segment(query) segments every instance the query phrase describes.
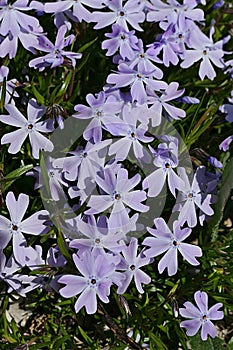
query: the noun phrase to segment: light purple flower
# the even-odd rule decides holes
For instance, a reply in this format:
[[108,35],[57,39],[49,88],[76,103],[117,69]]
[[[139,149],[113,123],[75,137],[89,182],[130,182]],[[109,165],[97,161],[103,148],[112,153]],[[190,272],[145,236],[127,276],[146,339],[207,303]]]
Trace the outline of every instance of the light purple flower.
[[159,262],[158,267],[159,273],[163,273],[163,272],[167,267],[169,277],[177,273],[178,265],[178,251],[180,252],[184,259],[188,261],[192,265],[200,265],[196,257],[202,257],[202,251],[200,247],[190,244],[182,242],[191,234],[191,228],[185,228],[181,229],[180,224],[177,220],[173,224],[173,233],[165,222],[163,218],[158,218],[153,221],[157,229],[147,228],[149,232],[155,237],[146,237],[142,244],[151,247],[144,251],[144,255],[151,258],[159,255],[165,253]]
[[145,13],[143,12],[144,4],[140,3],[135,6],[135,0],[128,0],[124,5],[122,0],[112,0],[108,2],[107,7],[112,12],[104,12],[96,11],[92,13],[91,18],[91,22],[97,22],[93,29],[100,29],[115,23],[123,27],[128,31],[128,24],[135,29],[139,31],[144,31],[138,24],[144,22],[145,18]]
[[77,254],[73,254],[73,259],[77,269],[81,275],[64,275],[59,278],[58,282],[66,285],[58,291],[63,297],[68,298],[75,296],[75,295],[80,294],[75,304],[75,310],[77,314],[84,305],[88,314],[94,314],[97,310],[97,295],[103,303],[108,303],[109,301],[110,288],[113,282],[116,268],[116,262],[120,260],[112,258],[106,253],[95,250],[96,251],[85,251],[80,258]]
[[76,59],[80,59],[83,55],[80,53],[71,52],[67,51],[64,51],[64,48],[72,44],[74,40],[75,36],[71,34],[67,37],[65,37],[67,30],[67,26],[63,24],[58,30],[56,39],[54,45],[46,36],[40,36],[36,48],[41,51],[47,52],[49,53],[44,56],[33,59],[29,62],[29,67],[33,67],[39,69],[39,71],[44,71],[45,67],[49,67],[54,68],[63,64],[71,64],[74,68],[76,64]]
[[18,198],[18,200],[15,199],[13,192],[8,192],[6,198],[6,205],[10,215],[10,219],[0,215],[0,227],[1,247],[2,249],[6,247],[11,239],[12,237],[13,243],[13,250],[14,256],[17,261],[23,265],[25,264],[25,254],[27,247],[27,242],[23,234],[24,233],[34,235],[39,235],[46,232],[49,227],[44,224],[48,219],[48,212],[45,210],[41,210],[33,214],[29,217],[23,220],[24,216],[29,204],[29,196],[25,194],[21,193]]
[[44,7],[44,11],[47,13],[53,13],[57,14],[59,13],[68,12],[66,11],[72,8],[73,17],[74,15],[78,20],[80,22],[84,21],[89,22],[91,21],[91,12],[84,6],[87,6],[91,8],[101,8],[104,6],[103,5],[100,1],[96,0],[60,0],[56,2],[46,3],[45,3]]
[[88,142],[85,148],[79,146],[76,151],[70,152],[68,153],[72,156],[54,160],[53,164],[55,168],[57,167],[63,170],[65,179],[69,181],[77,181],[77,187],[82,190],[86,188],[89,179],[93,182],[95,182],[96,176],[98,171],[104,168],[105,157],[107,153],[107,146],[113,141],[110,139],[102,141],[95,144]]
[[209,334],[213,339],[217,334],[217,330],[212,321],[210,320],[218,320],[223,319],[224,315],[223,311],[218,310],[224,305],[221,303],[217,303],[213,305],[209,310],[208,305],[208,295],[206,292],[198,291],[194,293],[194,297],[197,307],[188,301],[184,303],[185,308],[179,308],[180,315],[191,320],[182,321],[180,326],[187,329],[186,334],[189,336],[194,336],[199,330],[201,327],[201,339],[205,341]]
[[152,90],[148,89],[148,105],[152,104],[153,105],[149,108],[154,112],[150,115],[154,116],[152,118],[152,126],[156,126],[161,119],[162,114],[164,109],[172,119],[175,119],[184,118],[186,115],[185,111],[179,108],[174,106],[168,102],[175,100],[179,97],[184,94],[184,89],[180,90],[178,90],[179,84],[176,82],[170,82],[172,83],[168,84],[164,91],[161,91],[161,94],[157,94]]
[[173,206],[173,211],[180,211],[179,216],[179,222],[182,224],[187,223],[189,227],[195,227],[197,224],[197,215],[196,211],[199,207],[200,212],[210,216],[214,214],[214,212],[210,205],[211,203],[212,195],[203,193],[200,186],[200,179],[197,172],[202,171],[203,167],[199,167],[194,175],[193,174],[192,182],[190,182],[187,174],[184,168],[178,168],[178,173],[183,181],[183,188],[179,192],[177,197],[177,201],[174,207]]
[[102,91],[95,95],[89,94],[86,96],[86,100],[89,105],[90,106],[86,106],[81,104],[77,104],[74,108],[76,112],[73,116],[78,119],[92,119],[90,123],[84,131],[83,136],[87,141],[93,139],[94,143],[100,142],[102,138],[102,128],[106,127],[106,125],[113,122],[116,118],[116,114],[119,113],[122,107],[122,102],[117,100],[111,95],[108,96],[104,91]]
[[110,218],[114,218],[115,223],[115,227],[121,228],[123,226],[128,225],[130,218],[126,206],[136,211],[141,212],[147,212],[149,209],[149,207],[141,203],[147,199],[145,191],[139,190],[131,191],[135,186],[139,184],[141,177],[138,173],[130,179],[128,179],[128,171],[121,167],[116,175],[111,169],[106,169],[102,178],[98,174],[96,177],[96,182],[102,191],[103,195],[92,195],[88,203],[89,209],[84,213],[88,215],[100,213],[112,207]]
[[138,247],[138,241],[136,238],[132,238],[128,246],[124,245],[122,249],[122,254],[123,256],[117,267],[118,270],[123,270],[123,274],[125,278],[122,282],[122,285],[118,287],[117,292],[119,294],[124,294],[133,278],[137,289],[139,293],[145,293],[142,287],[142,283],[147,284],[151,283],[151,278],[145,272],[141,270],[141,267],[148,265],[151,261],[151,259],[143,256],[143,251],[137,255]]
[[130,90],[132,97],[132,102],[138,102],[139,104],[143,104],[147,102],[147,95],[145,87],[147,85],[152,89],[158,91],[161,89],[165,89],[167,85],[164,81],[158,81],[152,78],[155,76],[156,69],[149,72],[145,71],[143,67],[139,70],[140,69],[133,69],[129,67],[126,63],[120,63],[118,67],[118,72],[110,74],[107,78],[107,83],[111,84],[115,84],[115,88],[130,86]]
[[202,81],[206,75],[211,81],[216,77],[216,73],[212,65],[214,65],[220,68],[224,68],[223,60],[224,52],[222,48],[224,41],[224,39],[214,43],[212,37],[208,38],[196,25],[193,25],[193,29],[197,32],[195,34],[191,35],[190,40],[190,44],[192,48],[191,50],[187,49],[182,57],[184,61],[180,64],[182,68],[188,68],[196,62],[201,61],[199,69],[199,75]]
[[28,0],[18,0],[12,4],[5,0],[0,2],[0,34],[4,38],[0,45],[0,57],[5,57],[8,53],[10,59],[14,57],[17,53],[18,39],[20,40],[25,48],[33,52],[33,46],[37,41],[37,37],[40,36],[43,30],[39,23],[38,19],[21,11],[27,11],[31,10],[30,4],[28,7]]
[[233,135],[230,136],[223,140],[219,146],[219,149],[224,151],[225,152],[228,150],[230,145],[233,140]]
[[182,5],[175,0],[169,0],[165,3],[159,0],[151,0],[152,4],[147,6],[149,10],[147,16],[147,21],[152,22],[160,22],[160,27],[165,30],[170,23],[176,24],[179,22],[183,22],[187,19],[194,21],[200,21],[198,22],[204,21],[204,14],[203,10],[194,8],[198,5],[196,0],[184,0]]
[[121,136],[120,140],[117,140],[110,146],[109,151],[109,155],[115,154],[116,160],[122,160],[126,159],[129,153],[131,148],[133,148],[134,155],[136,159],[149,163],[151,159],[150,155],[146,148],[141,142],[146,143],[152,142],[154,138],[152,137],[145,136],[146,131],[148,130],[148,126],[144,124],[138,123],[137,115],[142,115],[145,117],[150,111],[143,106],[138,106],[134,108],[131,108],[127,105],[125,105],[122,110],[122,119],[115,120],[110,124],[108,124],[107,129],[112,135],[117,136]]
[[4,108],[8,111],[9,115],[0,115],[0,121],[5,124],[14,126],[19,128],[18,130],[8,133],[3,136],[1,140],[1,144],[6,144],[10,143],[10,147],[8,148],[8,152],[14,154],[18,153],[28,135],[32,149],[32,156],[37,159],[39,158],[39,150],[52,151],[53,149],[53,143],[47,138],[40,133],[45,133],[52,132],[53,128],[48,121],[39,121],[45,112],[44,107],[38,105],[35,99],[29,100],[27,109],[28,119],[25,118],[22,113],[18,110],[14,104],[6,104]]
[[142,185],[144,190],[148,188],[148,197],[154,197],[158,196],[160,192],[161,192],[167,177],[169,190],[170,190],[174,197],[176,197],[176,189],[180,190],[183,186],[182,179],[177,175],[173,169],[178,168],[178,141],[176,138],[168,144],[166,143],[160,143],[156,152],[150,145],[149,148],[154,155],[154,159],[153,164],[158,168],[149,175],[144,179]]
[[112,24],[112,33],[107,33],[104,35],[110,39],[108,39],[103,41],[102,44],[102,49],[106,49],[108,50],[106,54],[107,56],[111,56],[117,52],[119,49],[119,52],[124,61],[127,57],[129,60],[134,58],[134,50],[138,50],[138,39],[135,35],[134,36],[135,32],[134,30],[130,31],[125,30],[124,28],[116,24]]
[[105,216],[100,216],[96,222],[95,216],[88,216],[87,221],[79,220],[78,224],[78,228],[80,237],[72,240],[69,245],[72,248],[78,249],[78,253],[81,254],[86,250],[95,249],[104,249],[115,252],[115,251],[120,249],[119,241],[125,239],[125,233],[122,231],[111,230],[108,226],[107,220]]

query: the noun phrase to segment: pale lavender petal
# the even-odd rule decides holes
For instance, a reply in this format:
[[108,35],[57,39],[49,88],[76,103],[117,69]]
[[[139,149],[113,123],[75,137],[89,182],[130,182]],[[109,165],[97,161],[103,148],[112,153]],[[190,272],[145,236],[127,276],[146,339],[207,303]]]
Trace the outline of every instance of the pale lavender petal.
[[8,219],[0,215],[0,249],[4,249],[8,244],[11,239],[10,229],[11,225],[11,221]]
[[116,154],[116,158],[119,160],[123,160],[127,158],[132,142],[132,141],[125,137],[119,140],[118,140],[111,145],[109,149],[109,155],[111,155]]
[[96,292],[94,288],[86,288],[79,297],[75,304],[75,310],[77,314],[83,306],[85,306],[87,314],[94,314],[97,310],[97,301]]
[[194,295],[194,298],[197,305],[201,311],[202,313],[206,315],[207,314],[208,306],[208,296],[206,292],[197,291]]
[[168,271],[168,275],[171,276],[175,274],[176,274],[178,266],[177,255],[177,249],[171,248],[171,249],[167,251],[167,253],[163,256],[159,262],[158,267],[159,272],[160,274],[163,273],[163,272],[166,267]]
[[207,340],[208,335],[209,335],[213,338],[215,338],[217,334],[217,330],[213,323],[209,320],[208,320],[202,324],[201,335],[202,340]]
[[208,317],[213,320],[219,320],[223,318],[224,316],[224,315],[223,311],[219,311],[218,309],[224,306],[223,305],[222,303],[218,303],[214,305],[209,309],[208,313]]
[[201,317],[201,313],[199,309],[190,302],[185,302],[184,304],[185,308],[180,308],[179,311],[180,315],[187,318],[199,318]]
[[156,170],[148,176],[143,180],[142,186],[144,190],[148,188],[148,196],[151,197],[156,197],[161,191],[164,185],[166,178],[166,174],[162,168]]
[[32,154],[35,159],[39,159],[39,150],[47,151],[51,152],[52,151],[54,147],[52,142],[47,138],[36,131],[29,133],[29,137],[32,148]]
[[200,247],[185,243],[180,243],[179,248],[178,248],[180,253],[181,253],[185,260],[186,260],[192,265],[198,265],[200,264],[198,260],[194,257],[201,257],[202,255],[202,251]]
[[85,278],[80,276],[70,275],[69,274],[61,277],[58,280],[59,283],[66,284],[66,286],[60,289],[59,292],[63,297],[69,298],[74,296],[82,292],[83,290],[87,285],[86,279]]
[[187,328],[186,334],[189,336],[193,336],[197,333],[201,326],[201,321],[195,320],[185,320],[187,321],[183,321],[180,323],[180,327]]
[[12,154],[15,154],[19,152],[22,145],[28,135],[28,133],[26,130],[22,129],[19,129],[17,130],[4,135],[1,140],[1,144],[6,144],[10,143],[10,145],[8,149],[8,152]]
[[8,210],[10,214],[11,220],[12,220],[14,224],[20,223],[26,211],[29,204],[29,199],[28,195],[21,193],[19,195],[18,200],[16,200],[13,192],[8,192],[6,198],[6,205]]
[[125,195],[123,200],[126,205],[135,210],[141,212],[147,212],[149,209],[149,207],[141,203],[140,202],[144,201],[146,198],[146,193],[143,191],[138,190],[125,194]]
[[151,247],[150,249],[146,249],[143,254],[147,257],[154,257],[159,255],[163,253],[169,249],[170,247],[170,239],[168,242],[168,240],[151,237],[146,237],[142,243],[144,245]]
[[46,210],[42,210],[33,214],[28,218],[23,221],[22,220],[21,227],[22,232],[34,235],[38,235],[42,233],[46,228],[46,227],[44,224],[47,219],[48,221],[48,213]]
[[134,277],[134,279],[136,287],[139,293],[144,293],[144,291],[141,284],[143,283],[145,284],[149,284],[151,281],[151,279],[149,275],[148,275],[143,271],[139,269],[135,272]]
[[110,195],[92,195],[88,203],[88,206],[91,207],[91,208],[85,211],[85,214],[89,215],[90,214],[94,214],[102,212],[112,206],[113,202],[113,200]]

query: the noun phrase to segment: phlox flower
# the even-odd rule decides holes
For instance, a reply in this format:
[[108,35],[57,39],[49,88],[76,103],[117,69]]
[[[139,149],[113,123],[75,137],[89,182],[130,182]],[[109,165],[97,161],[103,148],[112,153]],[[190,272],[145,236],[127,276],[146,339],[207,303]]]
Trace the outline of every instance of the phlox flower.
[[84,189],[87,187],[88,179],[91,179],[92,182],[95,182],[96,176],[99,170],[103,169],[104,165],[105,159],[107,152],[106,148],[113,140],[107,140],[101,141],[95,144],[88,142],[85,148],[80,146],[74,151],[69,153],[71,156],[54,160],[53,164],[55,168],[57,167],[63,170],[64,178],[69,181],[77,181],[77,187],[80,189]]
[[150,247],[144,251],[144,255],[151,258],[159,255],[165,253],[159,262],[158,267],[159,273],[163,273],[163,272],[167,267],[169,277],[177,273],[178,265],[178,252],[180,252],[184,259],[188,261],[193,266],[200,265],[196,257],[202,257],[202,251],[200,247],[190,244],[182,242],[191,234],[191,228],[180,228],[180,224],[177,220],[173,224],[173,233],[170,229],[165,222],[163,218],[158,218],[153,221],[157,229],[147,228],[149,233],[150,233],[155,237],[146,237],[142,244]]
[[144,118],[150,111],[143,106],[138,106],[134,108],[129,108],[129,106],[125,105],[122,110],[122,119],[115,120],[110,124],[108,124],[107,129],[112,135],[117,136],[121,136],[121,138],[113,143],[109,148],[109,155],[115,154],[116,160],[122,160],[126,159],[132,146],[134,154],[136,159],[149,163],[151,159],[150,154],[141,142],[146,143],[153,141],[153,137],[146,136],[145,134],[148,129],[148,126],[144,124],[138,123],[137,115],[143,114]]
[[196,31],[194,35],[192,30],[189,43],[190,42],[192,49],[186,49],[182,57],[183,61],[180,66],[183,68],[188,68],[196,62],[201,61],[199,69],[199,75],[202,81],[206,75],[211,81],[216,77],[216,73],[212,65],[214,65],[220,68],[224,68],[223,57],[225,53],[222,48],[224,41],[224,39],[214,43],[212,37],[208,38],[195,24],[192,28]]
[[63,64],[70,62],[74,68],[76,64],[76,59],[80,59],[83,55],[81,53],[77,53],[66,51],[64,51],[64,48],[72,44],[74,40],[75,36],[72,34],[65,38],[65,35],[67,31],[67,26],[63,24],[58,30],[56,39],[54,45],[46,36],[40,36],[38,40],[38,44],[36,48],[41,51],[47,52],[49,53],[44,56],[33,59],[29,62],[29,67],[33,67],[39,69],[39,71],[43,71],[47,67],[51,66],[52,69]]
[[147,89],[148,93],[148,102],[149,106],[151,104],[150,110],[152,110],[153,111],[152,116],[152,126],[156,126],[158,122],[159,121],[160,121],[164,110],[167,112],[170,118],[175,119],[184,118],[186,115],[185,111],[177,107],[176,107],[169,103],[170,101],[175,100],[180,97],[184,93],[184,89],[178,90],[179,84],[176,82],[171,82],[171,83],[167,85],[167,86],[160,94],[156,94],[153,90]]
[[89,123],[84,131],[83,136],[85,140],[89,140],[93,139],[94,143],[100,142],[102,138],[102,128],[105,128],[109,123],[111,124],[115,120],[117,112],[118,114],[122,107],[122,102],[115,99],[112,95],[107,95],[103,90],[94,96],[93,94],[89,94],[86,96],[86,100],[89,106],[84,105],[80,104],[75,105],[74,109],[77,113],[73,114],[73,117],[80,119],[91,119],[91,122]]
[[103,303],[108,303],[109,301],[110,288],[114,281],[120,284],[120,279],[117,275],[116,271],[116,263],[120,258],[111,256],[106,253],[97,251],[86,251],[80,256],[73,253],[73,260],[80,275],[73,275],[69,274],[61,276],[58,280],[58,282],[66,285],[60,289],[59,292],[63,297],[68,298],[72,297],[80,293],[80,295],[75,303],[75,310],[77,314],[84,305],[88,314],[94,314],[97,310],[97,296]]
[[24,233],[34,235],[39,235],[46,232],[48,228],[45,224],[48,219],[48,212],[45,210],[41,210],[33,214],[29,217],[23,220],[24,216],[29,204],[29,196],[25,194],[21,193],[17,200],[15,197],[13,192],[8,192],[6,198],[6,205],[10,215],[10,219],[0,215],[0,233],[1,247],[2,249],[6,247],[12,238],[13,244],[13,253],[16,260],[23,265],[25,264],[25,260],[26,258],[25,253],[28,252],[31,247],[27,247],[27,242],[23,234]]
[[203,10],[194,8],[198,5],[196,0],[183,0],[183,4],[181,4],[175,0],[168,0],[165,3],[160,0],[151,0],[152,5],[148,5],[147,21],[152,22],[160,22],[160,27],[165,30],[166,30],[170,23],[175,24],[180,22],[184,23],[186,19],[199,22],[204,21],[204,14]]
[[21,11],[28,11],[32,9],[28,4],[28,0],[18,0],[11,4],[7,0],[3,0],[0,4],[0,35],[4,38],[0,44],[0,57],[5,57],[8,53],[10,59],[16,56],[18,44],[18,39],[20,40],[25,48],[33,52],[33,48],[37,41],[38,36],[40,36],[43,30],[39,23],[38,19]]
[[129,245],[123,245],[121,252],[122,256],[121,260],[117,266],[117,269],[123,271],[122,273],[125,278],[122,282],[122,285],[118,287],[117,292],[119,294],[124,294],[133,278],[137,289],[139,293],[145,293],[142,287],[142,283],[147,284],[151,283],[151,277],[141,270],[141,267],[147,265],[151,262],[150,258],[144,256],[142,252],[137,255],[138,247],[138,241],[136,238],[132,238]]
[[53,149],[53,143],[47,138],[40,133],[48,133],[53,131],[53,126],[49,125],[49,121],[39,121],[45,112],[44,107],[38,105],[35,99],[30,99],[27,108],[28,120],[23,115],[17,108],[14,104],[6,104],[4,108],[8,111],[9,115],[0,115],[0,121],[5,124],[14,126],[19,128],[18,130],[5,134],[1,139],[1,144],[6,144],[10,143],[8,150],[9,153],[15,154],[19,152],[22,145],[27,137],[29,135],[29,139],[32,149],[32,156],[37,159],[39,158],[39,150],[52,151]]
[[125,29],[119,25],[113,23],[112,28],[112,33],[107,33],[104,35],[110,39],[108,39],[103,41],[102,44],[102,49],[107,49],[107,51],[106,55],[108,56],[112,56],[114,54],[119,50],[121,57],[125,60],[126,58],[130,60],[134,57],[134,52],[138,47],[137,42],[138,44],[138,39],[135,35],[135,30],[129,31]]
[[69,247],[78,249],[79,254],[81,254],[85,251],[91,249],[105,249],[109,251],[113,251],[119,250],[120,244],[119,246],[119,241],[125,239],[125,232],[121,231],[112,230],[108,227],[108,223],[105,216],[99,216],[97,221],[93,215],[89,215],[87,218],[87,222],[83,221],[84,220],[79,220],[77,225],[79,233],[80,238],[76,238],[71,240]]
[[[201,213],[210,216],[214,214],[214,212],[210,205],[212,201],[212,195],[210,194],[203,193],[200,183],[200,177],[197,175],[200,170],[202,173],[202,167],[199,167],[193,176],[191,183],[186,172],[184,168],[178,168],[178,173],[183,180],[182,187],[179,191],[177,198],[176,204],[173,208],[173,212],[178,210],[180,211],[179,216],[179,221],[182,226],[186,221],[189,227],[195,227],[197,224],[197,215],[196,211],[199,207]],[[202,219],[199,223],[203,224]]]
[[144,70],[148,72],[153,71],[154,71],[154,77],[157,79],[161,79],[163,76],[163,71],[152,62],[161,63],[163,62],[155,55],[154,54],[150,54],[149,50],[144,50],[144,44],[141,38],[138,41],[138,48],[134,50],[134,57],[132,58],[128,64],[130,68],[137,68],[140,70]]
[[222,303],[218,303],[214,304],[211,308],[208,308],[208,295],[206,292],[198,291],[194,295],[194,299],[197,306],[193,305],[192,303],[188,301],[184,303],[184,308],[180,308],[179,312],[181,316],[190,319],[181,322],[180,326],[187,329],[186,334],[189,336],[194,336],[199,330],[201,327],[201,339],[205,341],[209,334],[213,339],[217,334],[217,330],[212,321],[210,320],[218,320],[223,319],[224,315],[223,311],[218,310],[224,305]]
[[144,67],[138,68],[130,68],[128,64],[124,63],[120,63],[118,67],[118,73],[111,73],[107,78],[107,83],[111,84],[115,84],[115,88],[130,86],[130,91],[132,98],[132,102],[137,102],[141,105],[147,102],[147,95],[145,87],[146,85],[155,90],[158,91],[166,88],[166,83],[162,81],[158,81],[153,79],[156,75],[157,69],[153,69],[152,71],[145,71]]
[[145,191],[139,190],[131,191],[137,185],[138,185],[141,179],[141,175],[137,174],[128,180],[128,171],[121,167],[116,175],[111,169],[105,169],[102,176],[96,175],[96,182],[102,191],[100,195],[91,195],[90,199],[87,205],[91,208],[87,210],[86,209],[85,214],[90,215],[100,213],[112,207],[110,218],[114,218],[115,223],[115,227],[120,228],[125,226],[128,226],[129,218],[128,212],[126,206],[139,212],[147,212],[149,209],[149,207],[141,203],[147,199]]
[[149,148],[154,155],[153,163],[157,169],[149,174],[143,181],[142,185],[144,190],[148,189],[148,197],[154,197],[158,196],[162,189],[165,183],[166,179],[168,180],[168,186],[170,190],[174,197],[176,197],[176,189],[181,189],[183,184],[182,183],[182,179],[175,173],[174,169],[178,167],[178,141],[175,137],[169,144],[165,143],[160,143],[156,152],[150,145]]
[[85,7],[87,6],[91,8],[102,8],[103,6],[102,2],[95,0],[59,0],[56,2],[51,2],[45,3],[44,7],[44,11],[47,13],[52,13],[56,14],[66,12],[72,8],[72,12],[73,16],[77,18],[79,22],[85,21],[90,23],[91,19],[91,12]]
[[93,29],[100,29],[115,23],[123,27],[128,31],[128,24],[135,29],[139,31],[144,31],[138,24],[144,22],[145,18],[145,13],[143,12],[144,4],[140,3],[135,6],[135,0],[128,0],[124,5],[122,0],[112,0],[107,2],[107,7],[111,12],[104,12],[96,11],[92,13],[91,18],[91,22],[97,22]]

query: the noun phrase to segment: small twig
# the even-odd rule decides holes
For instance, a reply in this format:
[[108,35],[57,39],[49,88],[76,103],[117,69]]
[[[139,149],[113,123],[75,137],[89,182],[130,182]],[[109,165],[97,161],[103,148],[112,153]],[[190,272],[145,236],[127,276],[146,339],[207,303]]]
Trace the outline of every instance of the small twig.
[[123,329],[118,326],[111,317],[106,311],[101,303],[99,305],[98,313],[103,316],[104,316],[106,323],[115,335],[119,337],[121,341],[131,346],[132,349],[140,350],[142,349],[140,345],[133,341],[133,339],[126,334]]

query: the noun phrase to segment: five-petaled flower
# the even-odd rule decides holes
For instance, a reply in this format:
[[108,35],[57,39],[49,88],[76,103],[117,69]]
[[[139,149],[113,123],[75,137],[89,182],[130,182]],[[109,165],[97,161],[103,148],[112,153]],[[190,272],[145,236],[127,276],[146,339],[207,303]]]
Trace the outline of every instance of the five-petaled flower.
[[188,301],[184,303],[185,308],[179,308],[180,315],[186,318],[188,318],[191,320],[182,321],[180,325],[182,327],[187,328],[186,335],[192,336],[196,334],[201,326],[201,336],[202,340],[207,340],[209,334],[213,339],[217,334],[217,330],[211,320],[218,320],[223,319],[224,315],[223,311],[218,311],[223,305],[222,303],[218,303],[214,305],[208,310],[208,296],[206,292],[197,291],[194,295],[194,297],[197,307],[192,304],[192,303]]

